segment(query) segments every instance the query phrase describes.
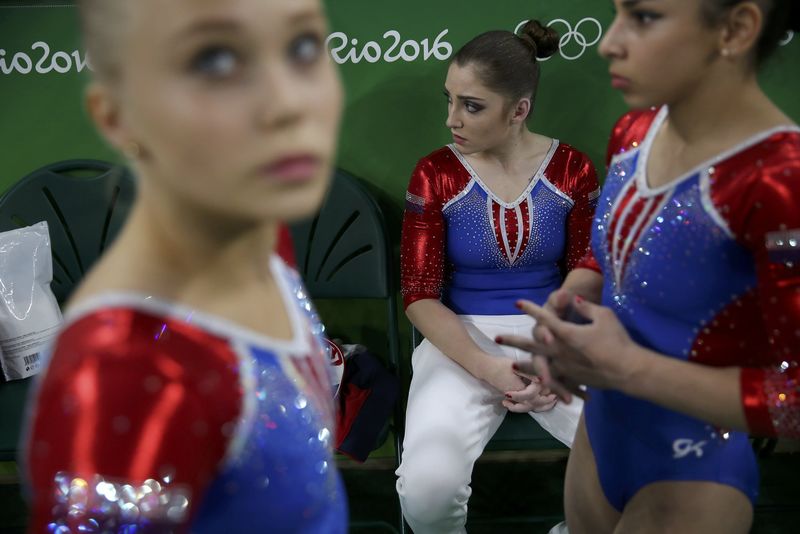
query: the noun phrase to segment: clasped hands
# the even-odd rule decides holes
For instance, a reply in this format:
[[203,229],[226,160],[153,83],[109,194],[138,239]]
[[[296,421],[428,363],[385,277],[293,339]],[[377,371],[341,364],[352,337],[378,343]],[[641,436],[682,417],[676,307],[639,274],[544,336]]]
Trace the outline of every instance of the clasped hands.
[[[638,345],[632,341],[622,324],[611,309],[588,302],[566,290],[560,289],[551,294],[544,306],[539,306],[529,301],[522,300],[517,303],[518,307],[537,321],[531,337],[507,335],[496,338],[497,343],[513,347],[531,353],[532,359],[514,364],[514,369],[518,374],[538,379],[538,386],[547,390],[566,403],[571,402],[573,395],[586,398],[581,385],[586,385],[601,389],[622,389],[635,373],[641,361]],[[587,324],[576,324],[581,318],[585,319]]]

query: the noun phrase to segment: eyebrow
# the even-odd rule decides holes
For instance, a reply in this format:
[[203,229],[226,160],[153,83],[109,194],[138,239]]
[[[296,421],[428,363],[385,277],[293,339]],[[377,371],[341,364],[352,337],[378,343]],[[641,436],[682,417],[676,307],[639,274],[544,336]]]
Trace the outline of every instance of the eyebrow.
[[206,19],[190,25],[179,32],[175,39],[178,40],[194,34],[230,32],[235,32],[241,28],[241,24],[231,19]]
[[[456,98],[460,100],[467,100],[486,101],[483,98],[466,95],[456,95]],[[445,88],[444,91],[448,96],[452,96],[449,91]]]
[[[209,18],[197,22],[188,26],[178,34],[177,39],[196,34],[209,33],[236,32],[241,30],[242,24],[235,19],[221,18]],[[318,19],[322,18],[320,13],[312,9],[307,9],[290,15],[286,26],[293,26]]]
[[639,4],[643,2],[648,2],[653,1],[655,0],[623,0],[622,2],[622,6],[628,9],[632,8]]

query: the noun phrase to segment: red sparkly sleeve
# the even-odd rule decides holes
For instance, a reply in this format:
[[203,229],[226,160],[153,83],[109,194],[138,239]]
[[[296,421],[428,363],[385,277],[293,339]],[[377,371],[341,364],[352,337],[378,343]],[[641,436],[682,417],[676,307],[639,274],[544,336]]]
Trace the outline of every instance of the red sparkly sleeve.
[[580,158],[574,165],[577,171],[578,177],[575,190],[572,197],[575,203],[567,218],[567,248],[565,258],[565,266],[567,272],[581,265],[581,261],[589,251],[592,221],[600,192],[596,171],[591,161],[588,157],[576,151]]
[[440,189],[435,168],[428,158],[420,160],[412,174],[406,195],[405,211],[403,219],[401,243],[401,291],[405,308],[416,301],[423,299],[437,299],[441,297],[445,265],[445,230]]
[[590,247],[584,256],[578,261],[574,267],[575,269],[579,268],[588,269],[596,272],[602,275],[602,271],[594,255],[593,251]]
[[609,166],[613,157],[629,150],[637,148],[645,136],[653,120],[658,113],[658,109],[650,109],[631,111],[622,116],[614,125],[611,132],[606,154],[606,165]]
[[186,531],[191,518],[226,453],[233,428],[241,409],[241,392],[234,357],[225,341],[185,324],[124,309],[108,309],[95,312],[73,323],[61,334],[37,392],[25,449],[27,478],[32,499],[30,532],[137,531],[145,525],[158,531]]
[[755,174],[759,176],[740,197],[747,210],[730,209],[731,228],[753,255],[756,266],[759,300],[772,351],[760,357],[763,367],[743,367],[740,379],[743,405],[750,432],[756,435],[800,437],[800,326],[800,188],[800,134],[795,134],[794,143],[788,142],[780,160],[760,159],[755,164],[762,171]]

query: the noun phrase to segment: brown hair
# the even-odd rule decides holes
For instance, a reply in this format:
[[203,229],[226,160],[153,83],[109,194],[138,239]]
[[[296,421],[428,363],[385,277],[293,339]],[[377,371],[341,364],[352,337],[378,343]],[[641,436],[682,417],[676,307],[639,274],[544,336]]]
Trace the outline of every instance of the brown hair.
[[477,36],[464,45],[453,57],[451,62],[461,66],[471,65],[475,67],[481,80],[489,89],[506,96],[510,100],[515,101],[521,98],[529,97],[534,100],[539,81],[540,65],[536,58],[547,58],[559,50],[559,34],[551,28],[543,26],[539,21],[532,20],[525,23],[518,36],[509,31],[490,31]]
[[113,80],[119,76],[122,59],[120,54],[121,26],[125,18],[126,0],[78,0],[80,18],[83,40],[96,77],[105,80]]
[[[755,51],[756,64],[760,65],[774,53],[782,39],[786,37],[788,31],[800,31],[800,0],[753,0],[760,6],[764,13],[764,24]],[[705,21],[712,26],[717,25],[729,10],[747,0],[702,0],[702,11]]]

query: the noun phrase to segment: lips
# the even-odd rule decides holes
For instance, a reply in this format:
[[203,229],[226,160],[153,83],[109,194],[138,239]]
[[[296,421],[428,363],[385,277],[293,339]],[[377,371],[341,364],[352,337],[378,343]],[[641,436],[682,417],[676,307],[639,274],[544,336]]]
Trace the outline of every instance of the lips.
[[270,179],[289,183],[302,182],[310,180],[318,173],[321,163],[320,159],[310,154],[299,154],[282,158],[261,168],[261,174]]
[[611,86],[616,89],[624,90],[629,88],[631,84],[630,80],[622,76],[612,73],[611,74]]
[[464,138],[455,134],[452,134],[453,140],[456,144],[460,144],[463,145],[467,140]]

